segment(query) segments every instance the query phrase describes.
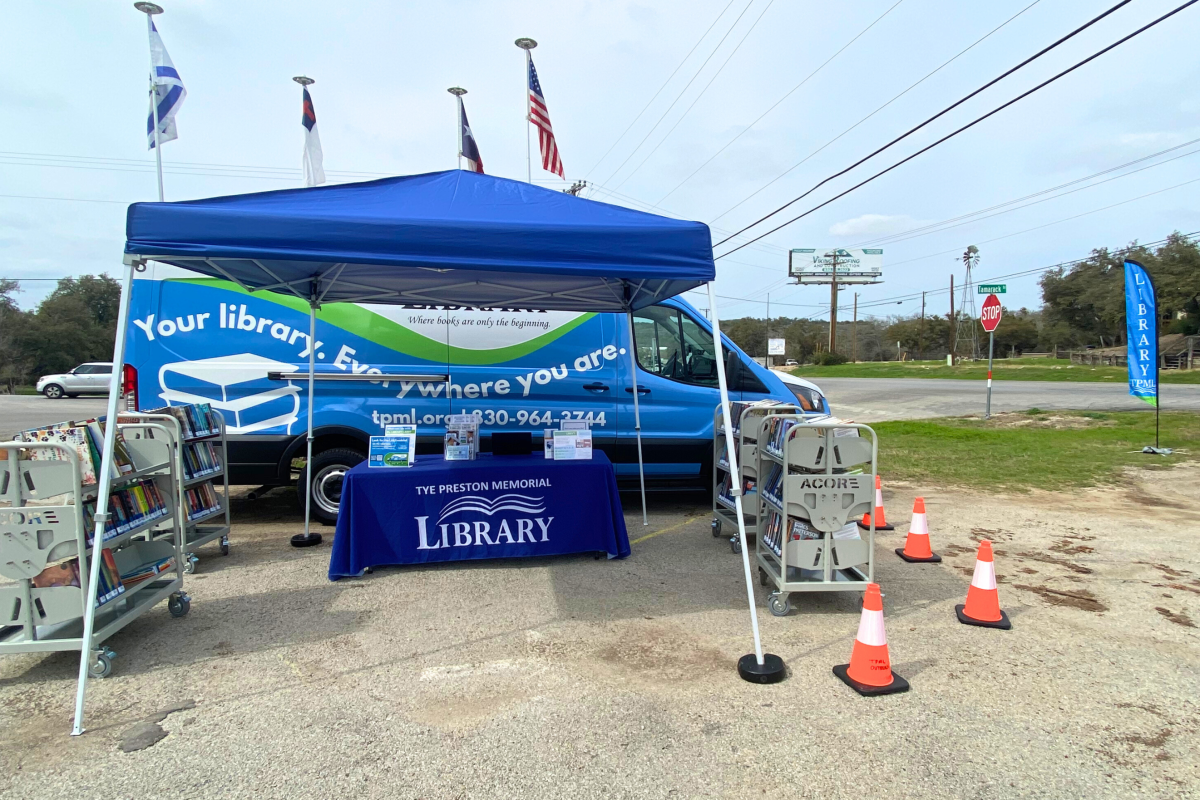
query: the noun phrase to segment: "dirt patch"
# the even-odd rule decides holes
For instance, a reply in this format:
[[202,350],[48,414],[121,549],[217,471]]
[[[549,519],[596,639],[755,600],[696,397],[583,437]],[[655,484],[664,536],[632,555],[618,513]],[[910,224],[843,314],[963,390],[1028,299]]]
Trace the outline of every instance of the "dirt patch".
[[1189,616],[1183,612],[1174,612],[1162,607],[1156,607],[1155,610],[1167,620],[1176,624],[1186,627],[1195,628],[1196,626]]
[[954,544],[949,544],[940,548],[940,553],[946,556],[950,556],[952,557],[962,555],[973,554],[977,551],[973,549]]
[[1028,551],[1017,553],[1017,557],[1058,566],[1080,575],[1085,575],[1094,573],[1092,569],[1069,561],[1046,554]]
[[1070,538],[1065,538],[1049,548],[1051,551],[1069,555],[1084,554],[1094,552],[1095,548],[1090,546],[1074,544]]
[[1065,606],[1098,613],[1108,610],[1107,606],[1096,599],[1095,595],[1086,590],[1078,590],[1071,592],[1056,590],[1043,586],[1035,586],[1014,584],[1014,588],[1025,590],[1037,594],[1052,605]]
[[1164,728],[1154,735],[1140,735],[1132,734],[1118,737],[1118,740],[1128,745],[1135,745],[1156,750],[1153,756],[1155,760],[1162,761],[1170,760],[1171,756],[1165,749],[1167,742],[1174,733],[1170,728]]
[[680,630],[661,625],[630,626],[622,637],[596,651],[594,656],[605,665],[653,681],[669,681],[694,680],[704,675],[728,669],[729,657],[716,648],[702,644]]
[[969,537],[979,544],[984,538],[994,543],[998,541],[1013,541],[1013,533],[998,529],[972,528]]
[[1165,587],[1200,595],[1200,588],[1198,588],[1178,583],[1168,583]]
[[992,415],[987,427],[1051,429],[1073,430],[1115,426],[1115,420],[1104,419],[1080,415],[1066,415],[1047,412],[1046,413],[1032,414],[1025,412],[1006,412]]
[[1179,578],[1191,573],[1185,570],[1177,570],[1166,565],[1144,561],[1135,561],[1134,563],[1153,567],[1161,572],[1168,577],[1173,578]]

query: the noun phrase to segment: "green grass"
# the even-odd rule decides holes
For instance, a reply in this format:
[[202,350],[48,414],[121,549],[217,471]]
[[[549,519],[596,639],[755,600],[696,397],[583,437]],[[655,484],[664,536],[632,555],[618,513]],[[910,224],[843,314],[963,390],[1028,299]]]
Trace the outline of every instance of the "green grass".
[[1151,411],[1102,413],[1065,411],[1047,412],[1032,409],[1027,412],[997,415],[987,422],[977,418],[944,418],[928,420],[881,422],[872,425],[880,439],[880,472],[887,478],[923,483],[1014,490],[1040,489],[1057,490],[1115,482],[1124,466],[1138,466],[1160,468],[1193,459],[1200,450],[1200,414],[1188,412],[1163,412],[1161,422],[1161,444],[1177,451],[1168,457],[1141,454],[1141,448],[1154,442],[1154,415]]
[[[825,367],[803,366],[793,370],[793,374],[808,379],[827,377],[895,378],[942,378],[972,380],[986,380],[987,361],[958,364],[950,368],[944,361],[877,362],[864,362]],[[1081,365],[1073,364],[1067,359],[1018,358],[994,360],[993,376],[995,380],[1096,382],[1125,383],[1128,379],[1126,368]],[[1200,369],[1188,371],[1169,370],[1160,372],[1160,382],[1174,384],[1200,384]]]
[[38,393],[33,385],[19,385],[14,388],[13,395],[37,395]]

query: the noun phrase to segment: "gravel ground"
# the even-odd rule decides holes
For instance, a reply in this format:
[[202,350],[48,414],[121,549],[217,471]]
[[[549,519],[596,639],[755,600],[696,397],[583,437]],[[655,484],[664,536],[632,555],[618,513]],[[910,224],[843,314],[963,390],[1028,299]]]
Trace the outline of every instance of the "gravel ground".
[[[303,552],[286,546],[299,524],[290,493],[280,490],[256,502],[236,499],[232,555],[223,558],[209,548],[188,584],[193,611],[177,621],[161,606],[109,642],[118,653],[113,676],[90,684],[86,735],[69,738],[77,658],[63,654],[0,658],[0,797],[376,797],[380,798],[806,796],[827,798],[1198,797],[1200,556],[1178,540],[1197,528],[1200,467],[1132,475],[1121,486],[1069,495],[1042,493],[1009,497],[923,487],[941,565],[909,565],[896,558],[917,486],[885,486],[888,514],[901,530],[879,536],[878,561],[894,669],[913,683],[909,694],[862,699],[831,675],[831,667],[848,659],[859,618],[857,595],[808,595],[786,619],[760,612],[764,640],[791,668],[786,683],[754,686],[738,679],[734,662],[751,647],[739,558],[709,532],[709,510],[694,496],[655,497],[650,528],[628,514],[635,555],[622,562],[585,557],[381,570],[362,579],[327,582],[328,544]],[[996,542],[1001,600],[1015,627],[1007,632],[961,626],[952,609],[965,597],[979,537]]]

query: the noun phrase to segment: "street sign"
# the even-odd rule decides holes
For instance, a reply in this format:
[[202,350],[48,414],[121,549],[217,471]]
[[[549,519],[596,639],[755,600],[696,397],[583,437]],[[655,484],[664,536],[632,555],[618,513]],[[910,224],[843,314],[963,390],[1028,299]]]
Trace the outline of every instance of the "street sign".
[[1002,284],[997,284],[989,285],[979,284],[977,291],[978,294],[1002,294],[1006,293],[1006,285]]
[[768,339],[768,349],[767,354],[770,356],[782,356],[786,355],[786,340],[784,339],[770,338],[772,339]]
[[983,327],[987,332],[991,333],[995,331],[1002,317],[1002,309],[1000,301],[995,294],[990,294],[985,300],[982,305],[980,315],[980,320]]

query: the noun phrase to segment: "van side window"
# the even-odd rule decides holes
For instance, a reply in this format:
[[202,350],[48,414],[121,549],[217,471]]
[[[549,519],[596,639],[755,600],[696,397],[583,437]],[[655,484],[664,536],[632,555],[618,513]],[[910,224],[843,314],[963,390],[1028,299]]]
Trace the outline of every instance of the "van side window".
[[712,335],[701,328],[693,319],[676,309],[663,306],[652,306],[634,313],[635,348],[639,365],[648,372],[680,382],[713,387],[718,386]]

